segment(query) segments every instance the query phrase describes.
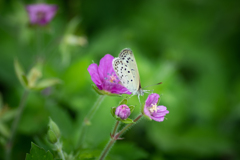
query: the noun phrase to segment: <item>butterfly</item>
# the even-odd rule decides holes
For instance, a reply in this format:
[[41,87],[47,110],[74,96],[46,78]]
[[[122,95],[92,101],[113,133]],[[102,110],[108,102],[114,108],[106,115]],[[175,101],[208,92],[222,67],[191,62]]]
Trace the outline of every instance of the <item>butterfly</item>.
[[131,49],[125,48],[120,52],[119,57],[113,59],[112,64],[113,68],[121,82],[123,86],[127,88],[133,95],[138,95],[138,98],[140,102],[140,96],[143,96],[145,91],[147,90],[143,90],[141,86],[139,73],[136,61],[132,52]]

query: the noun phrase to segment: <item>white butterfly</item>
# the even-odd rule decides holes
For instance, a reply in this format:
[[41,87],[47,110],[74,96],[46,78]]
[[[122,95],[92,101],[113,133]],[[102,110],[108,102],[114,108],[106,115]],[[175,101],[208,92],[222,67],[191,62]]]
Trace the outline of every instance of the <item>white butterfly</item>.
[[113,68],[115,71],[123,86],[127,88],[133,95],[138,95],[138,97],[139,101],[140,101],[139,97],[144,95],[144,92],[147,92],[141,88],[140,78],[136,61],[133,54],[131,50],[127,48],[126,48],[122,50],[117,58],[113,59],[112,64]]

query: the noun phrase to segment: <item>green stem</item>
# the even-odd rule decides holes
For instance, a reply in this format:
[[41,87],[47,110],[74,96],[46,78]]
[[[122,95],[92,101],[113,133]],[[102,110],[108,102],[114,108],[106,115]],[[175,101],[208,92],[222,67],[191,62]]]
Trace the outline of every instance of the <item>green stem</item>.
[[110,150],[110,149],[116,140],[113,138],[111,138],[104,150],[101,154],[100,158],[99,159],[99,160],[103,160],[106,156],[107,154]]
[[66,160],[65,159],[62,149],[62,146],[59,140],[58,140],[56,144],[57,150],[58,153],[62,160]]
[[[118,140],[119,137],[130,127],[136,123],[132,123],[130,124],[129,124],[122,129],[121,131],[116,134],[117,135],[111,134],[113,135],[105,148],[101,154],[100,158],[99,159],[99,160],[103,160],[106,156],[107,154],[110,150],[116,140]],[[144,115],[140,114],[135,120],[134,118],[134,122],[136,122]],[[114,131],[117,125],[117,122],[116,125],[114,129]]]
[[115,136],[115,134],[117,130],[119,123],[119,121],[117,121],[114,128],[113,133],[110,135]]
[[22,115],[22,113],[25,107],[25,105],[29,92],[28,90],[25,90],[21,99],[20,103],[18,107],[17,113],[12,125],[11,132],[9,139],[6,146],[6,160],[10,160],[11,159],[11,155],[13,144],[14,139],[16,132],[17,127],[19,123],[19,121]]
[[95,112],[96,112],[103,100],[106,96],[104,95],[100,95],[99,97],[90,111],[84,119],[80,130],[79,142],[78,147],[82,147],[80,146],[82,145],[84,140],[87,127],[87,126],[91,124],[90,120],[91,120]]

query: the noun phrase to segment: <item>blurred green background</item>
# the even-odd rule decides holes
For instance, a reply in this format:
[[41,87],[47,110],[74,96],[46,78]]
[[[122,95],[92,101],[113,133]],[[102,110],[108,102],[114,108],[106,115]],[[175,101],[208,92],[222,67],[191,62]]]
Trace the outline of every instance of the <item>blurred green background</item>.
[[[161,104],[166,106],[170,112],[166,117],[168,118],[160,123],[143,119],[124,135],[124,140],[116,142],[106,159],[123,160],[148,159],[152,160],[177,159],[222,159],[240,159],[240,62],[240,28],[240,0],[229,1],[219,0],[151,0],[93,1],[81,0],[77,1],[51,0],[44,2],[58,5],[59,9],[54,19],[49,25],[39,30],[28,25],[28,16],[23,6],[37,2],[30,1],[0,0],[0,91],[2,95],[4,106],[8,106],[10,111],[16,109],[24,90],[17,79],[12,62],[16,56],[27,72],[35,63],[38,58],[44,59],[44,66],[42,72],[44,78],[56,77],[62,80],[63,84],[55,86],[41,92],[31,92],[18,127],[13,152],[13,159],[25,159],[25,155],[30,152],[31,141],[47,150],[51,150],[46,141],[47,124],[49,115],[58,125],[62,133],[63,149],[70,154],[77,142],[80,127],[84,117],[94,103],[98,96],[91,88],[92,81],[86,68],[93,62],[98,63],[103,56],[108,53],[116,57],[123,48],[132,48],[138,65],[142,86],[163,82],[160,86],[149,87],[155,92],[162,95]],[[85,157],[99,155],[107,142],[115,120],[111,117],[110,108],[117,105],[121,97],[106,97],[92,121],[92,125],[88,128],[84,149],[79,152]],[[4,142],[9,134],[9,130],[12,120],[1,122],[0,131],[0,159],[4,158]],[[137,96],[130,99],[129,104],[138,104]],[[68,36],[78,38],[79,44],[69,40]],[[138,105],[132,117],[136,116],[140,111]],[[146,93],[142,100],[146,99]]]

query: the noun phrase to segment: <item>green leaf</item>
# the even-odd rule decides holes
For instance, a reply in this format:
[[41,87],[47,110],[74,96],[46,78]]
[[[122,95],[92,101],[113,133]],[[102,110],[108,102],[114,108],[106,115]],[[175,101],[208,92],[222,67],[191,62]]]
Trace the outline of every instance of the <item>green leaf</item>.
[[3,107],[3,100],[1,92],[0,95],[0,112]]
[[123,123],[129,124],[130,123],[135,123],[132,119],[128,118],[123,120],[119,118],[119,120]]
[[111,109],[111,113],[114,118],[115,118],[115,115],[116,107],[112,107]]
[[24,71],[22,67],[17,59],[15,59],[14,62],[14,66],[16,74],[22,86],[26,88],[27,87],[28,83],[25,72]]
[[149,120],[152,121],[152,119],[151,118],[144,114],[144,117]]
[[97,93],[100,95],[104,95],[113,96],[118,96],[119,97],[120,96],[121,98],[122,95],[111,93],[107,91],[97,89],[99,88],[93,84],[92,87],[96,92]]
[[57,84],[61,84],[63,82],[59,79],[55,78],[51,78],[47,79],[44,79],[38,82],[33,88],[33,89],[40,90],[44,89],[48,87],[50,87]]
[[119,106],[125,104],[127,104],[128,100],[129,99],[125,98],[119,103]]
[[100,95],[104,95],[101,90],[97,89],[99,88],[93,84],[92,87],[95,91],[97,93]]
[[[121,141],[121,143],[115,143],[108,155],[107,154],[106,160],[131,160],[148,159],[152,159],[150,158],[149,157],[148,152],[144,150],[135,144],[133,143]],[[159,160],[161,159],[156,159]]]
[[130,105],[129,107],[131,112],[132,113],[135,108],[135,106],[134,105]]
[[10,133],[9,129],[5,124],[0,121],[0,135],[3,135],[5,137],[9,137]]
[[26,158],[25,160],[53,160],[53,155],[49,152],[51,151],[47,151],[47,152],[42,148],[39,147],[32,142],[31,145],[31,147],[30,154],[27,153]]
[[1,115],[1,121],[5,121],[6,122],[12,120],[15,116],[17,112],[17,109],[10,109],[12,110],[8,110]]

